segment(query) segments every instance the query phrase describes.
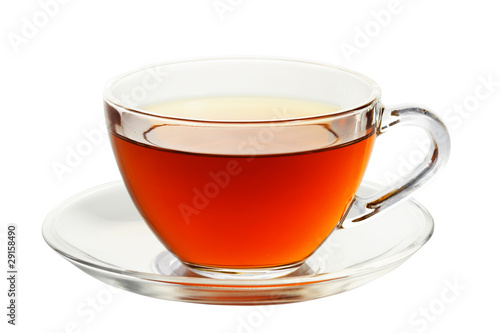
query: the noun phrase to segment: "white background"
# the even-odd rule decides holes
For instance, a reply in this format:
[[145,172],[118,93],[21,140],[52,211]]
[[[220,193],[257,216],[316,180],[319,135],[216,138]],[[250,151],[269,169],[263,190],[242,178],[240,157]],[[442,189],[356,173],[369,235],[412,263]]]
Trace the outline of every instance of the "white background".
[[[50,7],[51,17],[44,14],[41,4],[49,0],[2,1],[0,7],[1,182],[0,257],[2,271],[6,271],[6,229],[8,223],[17,223],[19,232],[18,327],[6,324],[7,285],[5,277],[0,284],[1,331],[16,332],[115,332],[120,331],[161,332],[306,332],[496,332],[500,330],[498,301],[500,294],[498,264],[500,221],[498,214],[498,133],[500,93],[500,54],[498,9],[491,0],[461,1],[404,0],[348,1],[316,0],[221,0],[231,8],[222,13],[215,10],[213,0],[71,1]],[[452,154],[446,170],[415,196],[434,215],[436,226],[434,238],[407,262],[391,273],[355,290],[313,301],[264,308],[202,305],[159,300],[125,292],[113,293],[113,298],[91,317],[78,315],[77,309],[108,287],[78,270],[49,248],[41,237],[41,225],[46,214],[62,200],[87,188],[120,178],[108,141],[93,146],[92,152],[59,180],[52,166],[54,162],[64,162],[68,149],[86,139],[82,132],[98,129],[103,116],[101,94],[105,82],[116,74],[156,62],[223,55],[256,55],[306,59],[345,66],[370,76],[382,86],[384,104],[417,103],[430,107],[448,124],[452,139]],[[399,131],[379,140],[366,178],[384,183],[420,153],[412,131]],[[242,329],[241,322],[259,316],[265,319],[248,329]],[[26,22],[35,22],[39,27],[29,32]],[[456,296],[446,302],[441,301],[442,293]],[[460,285],[450,294],[449,284]],[[426,309],[430,314],[427,318],[419,314]]]

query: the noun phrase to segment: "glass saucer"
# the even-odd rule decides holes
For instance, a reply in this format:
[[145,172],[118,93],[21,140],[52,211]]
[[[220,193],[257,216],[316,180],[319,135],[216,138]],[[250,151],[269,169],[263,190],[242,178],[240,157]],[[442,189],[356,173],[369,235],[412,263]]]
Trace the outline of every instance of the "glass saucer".
[[[215,279],[199,276],[186,269],[172,254],[167,251],[148,228],[135,208],[122,182],[118,181],[87,190],[68,199],[59,205],[47,216],[43,226],[43,235],[47,243],[57,252],[86,273],[106,283],[135,293],[162,299],[211,304],[276,304],[310,300],[350,290],[373,280],[396,268],[420,248],[431,237],[433,230],[433,219],[424,207],[414,200],[408,200],[354,227],[335,230],[317,251],[298,269],[289,275],[272,279],[227,279]],[[357,194],[365,196],[377,191],[380,187],[374,184],[363,182]]]

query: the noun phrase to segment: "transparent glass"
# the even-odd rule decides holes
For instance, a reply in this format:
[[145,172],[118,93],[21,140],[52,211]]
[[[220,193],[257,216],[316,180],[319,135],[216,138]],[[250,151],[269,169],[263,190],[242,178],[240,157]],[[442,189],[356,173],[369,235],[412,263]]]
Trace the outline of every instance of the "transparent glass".
[[[415,107],[385,108],[380,101],[380,89],[371,79],[348,70],[332,66],[291,60],[233,58],[229,59],[205,59],[159,65],[120,76],[109,83],[104,94],[107,123],[116,158],[129,193],[139,212],[159,240],[188,268],[200,275],[225,279],[232,278],[267,279],[289,274],[302,265],[320,246],[335,229],[342,229],[364,220],[400,201],[432,177],[448,158],[450,146],[448,133],[442,122],[426,109]],[[374,139],[394,127],[403,125],[419,126],[427,132],[432,142],[428,156],[412,173],[389,187],[367,197],[356,196],[372,150]],[[204,101],[211,98],[240,100],[240,104],[223,111],[211,108],[194,113],[180,111],[174,107],[163,113],[153,112],[150,106],[165,102]],[[256,98],[262,100],[277,99],[281,101],[265,114],[242,113],[242,108]],[[329,106],[314,112],[295,112],[297,100]]]
[[[89,189],[66,200],[53,209],[43,223],[43,235],[47,243],[57,252],[74,265],[91,276],[113,286],[145,296],[178,301],[213,304],[257,305],[262,304],[280,304],[310,300],[351,290],[369,282],[397,268],[428,241],[432,234],[434,225],[432,218],[428,211],[413,199],[408,200],[382,214],[375,214],[368,223],[362,223],[355,227],[336,230],[304,264],[289,275],[272,279],[215,279],[201,276],[190,271],[156,239],[139,214],[122,182],[118,181]],[[358,191],[359,196],[369,196],[380,190],[380,186],[363,182]],[[354,206],[349,214],[359,214]]]

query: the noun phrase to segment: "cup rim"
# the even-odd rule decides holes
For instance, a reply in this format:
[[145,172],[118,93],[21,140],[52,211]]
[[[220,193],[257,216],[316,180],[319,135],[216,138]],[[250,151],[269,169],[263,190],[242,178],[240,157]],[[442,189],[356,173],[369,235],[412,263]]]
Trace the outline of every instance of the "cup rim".
[[[194,58],[167,62],[146,66],[117,75],[108,81],[104,87],[103,96],[104,101],[109,104],[132,113],[136,113],[160,119],[185,122],[212,124],[236,124],[240,125],[245,124],[261,124],[284,123],[295,121],[323,120],[322,119],[346,115],[359,112],[376,103],[380,98],[381,90],[378,84],[373,80],[365,75],[347,68],[331,64],[319,62],[290,58],[272,57],[234,56],[232,57],[212,57]],[[319,66],[344,72],[353,75],[362,80],[370,86],[371,90],[370,96],[354,106],[329,113],[318,115],[283,119],[255,120],[216,120],[174,117],[175,116],[162,115],[146,111],[138,107],[131,107],[123,105],[111,92],[115,84],[131,75],[152,69],[171,65],[209,61],[240,60],[272,61],[287,62]]]

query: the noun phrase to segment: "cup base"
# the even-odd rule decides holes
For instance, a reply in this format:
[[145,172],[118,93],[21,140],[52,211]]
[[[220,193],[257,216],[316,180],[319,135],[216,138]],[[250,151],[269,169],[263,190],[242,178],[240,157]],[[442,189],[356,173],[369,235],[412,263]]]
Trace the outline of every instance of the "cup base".
[[259,280],[281,277],[294,272],[298,271],[299,267],[304,267],[304,261],[288,265],[277,267],[268,267],[247,269],[216,268],[187,263],[183,262],[171,253],[167,251],[162,251],[156,258],[154,262],[155,271],[168,276],[189,276],[193,277],[200,276],[218,279],[261,279]]
[[250,268],[249,269],[245,268],[240,269],[236,268],[220,268],[201,266],[182,262],[192,272],[199,275],[210,278],[227,280],[228,279],[271,279],[281,277],[289,274],[297,270],[304,262],[300,262],[288,265],[276,267]]

